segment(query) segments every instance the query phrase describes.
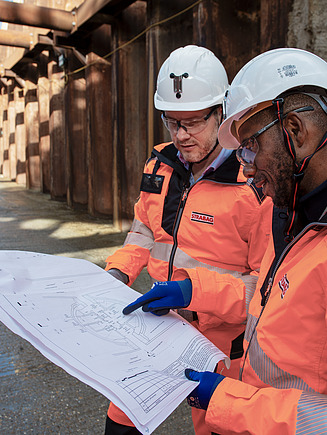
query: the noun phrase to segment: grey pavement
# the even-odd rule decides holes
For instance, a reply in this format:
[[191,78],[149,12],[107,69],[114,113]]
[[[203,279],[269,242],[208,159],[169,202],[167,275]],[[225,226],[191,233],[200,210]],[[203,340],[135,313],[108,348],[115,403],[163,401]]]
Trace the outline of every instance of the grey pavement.
[[[103,434],[109,400],[93,389],[79,381],[46,359],[26,341],[13,333],[0,323],[0,435],[23,434]],[[71,210],[66,203],[51,200],[49,195],[31,191],[12,182],[0,178],[0,250],[22,250],[85,259],[104,268],[106,257],[122,245],[126,234],[117,232],[109,220],[91,217],[84,211]],[[194,435],[189,406],[184,401],[166,421],[155,430],[154,435],[165,435],[169,434]],[[143,292],[149,288],[149,279],[145,270],[133,284],[133,288]]]

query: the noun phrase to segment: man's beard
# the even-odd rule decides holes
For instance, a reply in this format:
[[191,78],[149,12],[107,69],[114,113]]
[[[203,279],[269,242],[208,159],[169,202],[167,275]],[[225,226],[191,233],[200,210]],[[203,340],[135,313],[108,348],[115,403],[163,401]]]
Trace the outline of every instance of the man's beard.
[[275,189],[275,194],[273,200],[274,205],[278,208],[284,208],[289,207],[294,198],[291,198],[293,190],[293,176],[295,169],[294,163],[291,157],[285,158],[285,155],[283,155],[277,166],[275,173],[279,175],[275,178],[279,180],[278,184]]

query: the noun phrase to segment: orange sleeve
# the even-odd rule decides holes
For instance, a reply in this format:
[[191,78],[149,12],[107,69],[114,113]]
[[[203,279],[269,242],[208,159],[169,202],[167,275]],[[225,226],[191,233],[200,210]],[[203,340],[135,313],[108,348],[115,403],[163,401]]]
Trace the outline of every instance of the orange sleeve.
[[109,418],[115,422],[125,426],[134,427],[135,427],[131,420],[127,417],[125,413],[118,408],[117,406],[112,403],[114,402],[110,402],[107,414]]
[[272,387],[262,388],[261,389],[230,378],[225,378],[217,387],[210,401],[206,416],[206,422],[213,432],[230,435],[243,433],[254,434],[269,434],[288,435],[297,433],[296,430],[299,402],[303,392],[295,389],[276,389]]
[[144,204],[143,196],[142,193],[134,208],[135,217],[131,228],[125,240],[123,247],[119,249],[112,255],[106,259],[107,265],[105,271],[114,268],[118,269],[130,277],[127,285],[131,285],[140,273],[145,266],[146,268],[149,258],[151,249],[152,249],[154,241],[154,237],[149,224],[146,208]]
[[245,285],[242,280],[229,274],[220,274],[214,271],[210,271],[204,268],[197,268],[193,269],[177,269],[172,276],[172,280],[178,280],[188,278],[192,280],[192,297],[190,305],[187,307],[189,310],[211,314],[221,319],[225,322],[238,324],[243,323],[246,319]]
[[270,198],[265,198],[265,199],[258,209],[253,210],[255,211],[249,230],[248,239],[248,262],[249,266],[252,271],[256,270],[259,271],[260,266],[262,259],[267,247],[270,235],[272,230],[272,226],[273,204]]

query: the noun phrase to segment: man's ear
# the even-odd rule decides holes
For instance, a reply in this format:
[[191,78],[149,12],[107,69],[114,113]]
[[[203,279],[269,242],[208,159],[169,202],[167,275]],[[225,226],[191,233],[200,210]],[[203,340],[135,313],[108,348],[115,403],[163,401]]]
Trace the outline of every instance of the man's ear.
[[288,131],[293,141],[294,146],[296,155],[296,160],[299,162],[309,155],[310,155],[314,152],[317,145],[317,138],[316,129],[308,117],[300,116],[294,111],[288,114],[285,119],[284,126]]
[[306,142],[307,135],[308,133],[306,124],[305,120],[300,117],[295,111],[289,113],[286,117],[284,121],[284,126],[287,130],[292,138],[295,147],[301,148]]

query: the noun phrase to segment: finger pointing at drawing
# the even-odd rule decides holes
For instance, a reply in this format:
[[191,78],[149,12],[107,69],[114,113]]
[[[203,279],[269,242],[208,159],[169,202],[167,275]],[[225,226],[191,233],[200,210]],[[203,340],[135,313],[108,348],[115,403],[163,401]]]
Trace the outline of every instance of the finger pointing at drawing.
[[151,290],[123,309],[123,314],[129,314],[141,307],[144,312],[150,312],[155,315],[164,315],[168,313],[170,309],[183,308],[187,307],[190,304],[192,296],[192,284],[190,279],[186,279],[181,281],[177,281],[157,282],[152,286]]

